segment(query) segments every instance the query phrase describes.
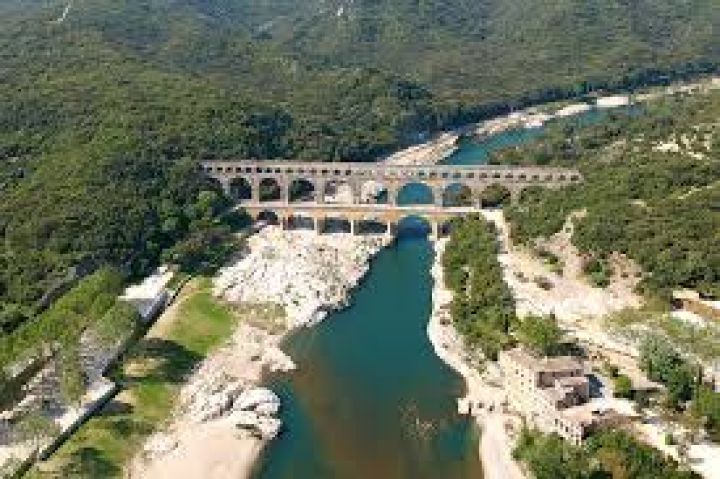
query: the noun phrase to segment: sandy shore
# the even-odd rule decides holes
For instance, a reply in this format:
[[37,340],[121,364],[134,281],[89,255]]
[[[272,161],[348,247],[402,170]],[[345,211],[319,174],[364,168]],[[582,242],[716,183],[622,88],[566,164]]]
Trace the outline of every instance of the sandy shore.
[[324,318],[328,311],[344,307],[352,289],[366,273],[372,256],[389,243],[387,238],[354,236],[343,234],[319,236],[307,231],[285,231],[269,226],[249,239],[247,253],[220,272],[214,281],[214,293],[236,307],[239,317],[239,325],[228,343],[205,359],[181,391],[180,404],[170,425],[163,431],[152,436],[146,443],[142,454],[133,461],[129,476],[146,479],[177,478],[238,479],[249,477],[264,448],[278,432],[281,425],[276,415],[280,400],[270,391],[257,386],[264,370],[291,370],[295,366],[280,348],[281,340],[295,328],[313,325]]

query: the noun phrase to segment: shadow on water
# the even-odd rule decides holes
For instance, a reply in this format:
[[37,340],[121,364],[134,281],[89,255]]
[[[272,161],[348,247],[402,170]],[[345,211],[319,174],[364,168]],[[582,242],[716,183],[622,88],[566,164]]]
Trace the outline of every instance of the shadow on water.
[[397,225],[396,236],[399,240],[421,240],[427,238],[431,231],[431,225],[423,218],[415,216],[409,216],[402,219]]
[[429,228],[422,220],[407,218],[400,226],[398,242],[378,255],[368,276],[355,293],[352,306],[337,313],[317,327],[300,331],[287,340],[283,347],[298,364],[298,370],[289,375],[273,375],[267,384],[282,397],[284,431],[269,448],[254,477],[265,479],[293,478],[332,479],[472,478],[482,477],[477,451],[477,436],[474,424],[456,413],[455,398],[464,393],[463,380],[436,357],[427,337],[426,328],[431,308],[431,281],[429,270],[432,259],[432,248],[426,238]]

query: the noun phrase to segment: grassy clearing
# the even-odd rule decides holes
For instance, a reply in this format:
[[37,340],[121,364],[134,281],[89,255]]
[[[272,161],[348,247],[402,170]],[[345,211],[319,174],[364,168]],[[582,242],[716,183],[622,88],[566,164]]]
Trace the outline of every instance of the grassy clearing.
[[219,303],[211,296],[209,280],[202,279],[189,282],[175,307],[171,308],[154,328],[132,348],[122,366],[115,374],[124,390],[98,414],[89,421],[45,464],[30,473],[30,477],[121,477],[124,466],[140,448],[145,438],[168,421],[175,404],[179,388],[198,363],[210,352],[230,336],[236,323],[236,315],[227,307]]

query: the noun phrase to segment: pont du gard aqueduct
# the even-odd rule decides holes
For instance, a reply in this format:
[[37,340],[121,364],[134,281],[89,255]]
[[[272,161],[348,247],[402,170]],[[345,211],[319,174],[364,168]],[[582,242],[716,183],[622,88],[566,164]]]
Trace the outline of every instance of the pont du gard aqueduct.
[[[328,222],[339,221],[347,222],[352,233],[362,230],[364,222],[382,226],[385,232],[390,234],[401,219],[411,216],[423,218],[431,225],[433,237],[438,237],[443,231],[444,225],[454,217],[478,211],[483,191],[491,187],[504,189],[511,200],[516,202],[524,189],[531,187],[558,187],[583,181],[577,170],[559,168],[476,165],[390,165],[379,163],[336,163],[277,161],[203,161],[200,166],[205,175],[219,182],[227,194],[236,201],[254,218],[279,223],[286,227],[300,220],[310,221],[316,231],[323,232]],[[403,193],[409,186],[422,193],[422,200],[402,202]]]

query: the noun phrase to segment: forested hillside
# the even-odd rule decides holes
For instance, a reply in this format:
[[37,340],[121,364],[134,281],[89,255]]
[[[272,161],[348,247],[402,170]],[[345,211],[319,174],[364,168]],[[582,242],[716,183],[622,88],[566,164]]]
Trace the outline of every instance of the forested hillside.
[[585,176],[584,185],[554,191],[528,190],[519,204],[508,211],[516,241],[531,243],[536,237],[547,237],[560,230],[570,212],[582,212],[574,221],[573,241],[580,250],[594,260],[595,273],[609,274],[608,257],[615,252],[623,253],[639,263],[645,271],[641,286],[645,293],[669,298],[672,289],[691,288],[708,297],[720,298],[720,152],[718,132],[720,113],[720,92],[691,96],[679,96],[646,106],[640,115],[622,115],[598,125],[583,127],[567,125],[558,128],[546,138],[526,147],[502,153],[495,158],[495,162],[547,164],[579,167]]
[[595,87],[634,86],[718,69],[720,44],[717,40],[718,11],[715,0],[638,1],[560,0],[539,3],[525,0],[378,0],[370,1],[290,0],[0,0],[0,232],[0,330],[5,334],[35,315],[44,303],[40,300],[76,266],[90,270],[109,263],[136,274],[146,272],[168,247],[189,237],[200,191],[211,188],[195,176],[193,162],[200,157],[271,157],[331,160],[370,160],[417,138],[418,134],[476,119],[522,103],[579,94]]

